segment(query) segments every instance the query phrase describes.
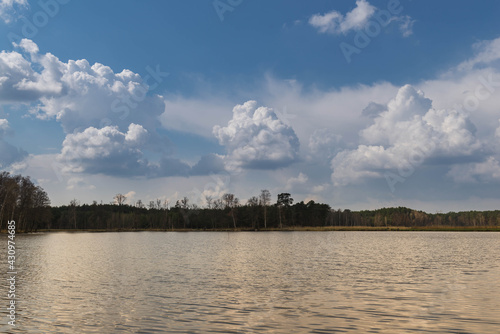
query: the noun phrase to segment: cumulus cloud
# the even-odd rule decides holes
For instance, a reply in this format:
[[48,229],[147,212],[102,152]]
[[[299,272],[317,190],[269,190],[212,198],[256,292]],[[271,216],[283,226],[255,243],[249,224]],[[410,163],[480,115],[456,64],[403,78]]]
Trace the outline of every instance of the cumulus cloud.
[[15,43],[13,43],[14,46],[20,48],[26,52],[30,53],[31,54],[37,54],[39,51],[38,45],[31,40],[27,39],[22,39],[19,44]]
[[36,72],[31,68],[31,63],[20,54],[16,52],[12,52],[0,51],[0,101],[5,102],[14,102],[18,101],[25,102],[31,102],[41,97],[40,92],[25,89],[21,87],[23,82],[35,80]]
[[418,91],[409,84],[399,89],[397,96],[387,104],[387,110],[383,112],[374,120],[373,124],[360,132],[361,143],[356,150],[345,150],[337,154],[332,160],[331,164],[333,169],[332,180],[337,185],[344,185],[356,182],[366,178],[382,177],[384,171],[405,167],[410,164],[418,164],[435,159],[446,159],[453,161],[476,159],[475,155],[483,146],[474,134],[475,130],[467,115],[456,110],[436,110],[432,108],[432,101],[425,97],[422,91]]
[[[339,34],[346,34],[353,30],[359,30],[363,29],[376,12],[378,9],[365,0],[356,0],[356,7],[344,15],[338,11],[334,10],[324,14],[314,14],[309,19],[309,24],[318,30],[318,32],[338,35]],[[396,21],[400,23],[400,29],[403,36],[408,38],[412,33],[412,28],[415,21],[409,16],[405,15],[406,16],[394,16],[390,18],[390,21]]]
[[125,169],[131,173],[148,165],[142,158],[142,153],[139,148],[141,143],[147,135],[147,131],[141,125],[131,124],[128,131],[125,133],[119,131],[117,127],[113,126],[108,126],[101,129],[90,127],[79,133],[69,134],[64,141],[62,150],[59,160],[67,163],[73,167],[73,171],[80,172],[102,173],[111,175]]
[[257,169],[268,169],[286,166],[297,160],[299,147],[299,141],[293,129],[280,120],[272,109],[265,107],[257,107],[257,101],[248,101],[242,105],[238,105],[233,108],[233,117],[228,123],[227,127],[215,126],[213,132],[220,144],[226,147],[228,153],[225,158],[227,168],[232,169],[244,168]]
[[185,175],[189,169],[188,165],[176,159],[165,157],[161,159],[159,164],[150,164],[141,149],[148,138],[149,134],[147,130],[140,125],[131,123],[127,132],[122,132],[115,126],[107,126],[100,129],[90,127],[81,132],[67,135],[63,143],[63,149],[57,160],[68,166],[68,172],[85,173],[96,173],[115,176],[140,176],[155,177],[171,175]]
[[216,174],[225,172],[223,157],[213,154],[202,156],[198,162],[192,166],[178,159],[164,155],[156,162],[151,162],[146,158],[147,154],[144,151],[145,143],[149,142],[150,133],[140,125],[131,123],[126,132],[122,132],[115,126],[107,126],[100,129],[90,127],[81,132],[68,134],[63,143],[62,151],[57,160],[62,166],[62,173],[76,173],[99,174],[113,176],[126,176],[154,178],[170,176],[183,176]]
[[[59,160],[60,164],[69,164],[63,169],[70,172],[101,173],[108,175],[144,175],[150,177],[157,177],[169,175],[185,175],[217,172],[221,171],[220,164],[216,158],[207,156],[197,163],[193,170],[185,163],[172,157],[172,144],[165,134],[160,134],[158,129],[168,124],[169,116],[164,114],[160,121],[160,116],[166,112],[164,98],[152,92],[164,79],[168,74],[158,68],[146,67],[147,76],[142,77],[138,74],[126,69],[116,73],[109,67],[99,63],[91,64],[85,59],[63,62],[50,53],[41,53],[35,42],[24,38],[19,44],[13,43],[21,52],[0,52],[0,102],[20,102],[32,104],[30,113],[40,119],[55,119],[60,122],[66,134]],[[144,156],[159,156],[157,162],[149,162]]]
[[352,30],[358,30],[364,27],[364,26],[375,12],[376,8],[368,3],[366,0],[356,0],[356,7],[344,16],[339,12],[334,10],[323,15],[319,14],[312,15],[309,20],[309,24],[318,29],[319,32],[324,33],[329,33],[333,34],[346,33]]
[[159,126],[158,117],[164,112],[165,106],[162,97],[150,92],[168,75],[157,68],[146,67],[148,73],[145,77],[126,69],[116,74],[110,67],[97,63],[92,65],[85,59],[63,62],[50,53],[42,54],[36,44],[31,40],[23,39],[16,47],[29,56],[15,51],[10,52],[2,51],[0,55],[0,102],[18,102],[37,103],[30,111],[40,119],[57,118],[66,133],[78,132],[90,127],[101,127],[114,124],[124,132],[130,123],[141,124],[151,132]]

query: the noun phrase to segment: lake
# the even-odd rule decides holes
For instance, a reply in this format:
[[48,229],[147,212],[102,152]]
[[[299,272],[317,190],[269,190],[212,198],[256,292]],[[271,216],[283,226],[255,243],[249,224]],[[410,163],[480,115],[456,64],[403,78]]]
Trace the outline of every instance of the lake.
[[[6,326],[8,300],[5,292],[1,294],[1,332],[14,333],[385,333],[500,333],[500,233],[467,232],[176,232],[123,232],[119,233],[55,233],[20,235],[16,236],[18,274],[16,283],[17,307],[17,327]],[[4,254],[1,277],[6,292],[7,265]],[[4,234],[2,248],[6,254],[7,239]]]

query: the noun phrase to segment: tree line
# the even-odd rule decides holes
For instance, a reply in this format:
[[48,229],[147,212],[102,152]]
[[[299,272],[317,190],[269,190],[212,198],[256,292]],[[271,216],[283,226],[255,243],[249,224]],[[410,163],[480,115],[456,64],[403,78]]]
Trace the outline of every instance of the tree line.
[[12,175],[7,172],[0,172],[0,230],[5,230],[7,226],[7,222],[11,220],[16,221],[16,228],[21,231],[32,231],[49,224],[52,218],[49,198],[46,192],[40,186],[36,186],[28,177],[24,177],[20,175]]
[[500,211],[475,211],[439,214],[431,214],[403,207],[357,211],[334,209],[327,204],[317,203],[313,200],[294,203],[290,193],[278,193],[274,202],[270,192],[265,189],[243,203],[233,193],[226,193],[219,198],[205,197],[205,205],[201,207],[184,197],[171,206],[168,201],[157,199],[146,204],[140,200],[128,205],[126,195],[117,194],[109,204],[98,203],[95,201],[91,204],[81,204],[74,198],[69,204],[50,208],[50,200],[42,188],[34,185],[29,178],[2,172],[0,176],[0,220],[4,231],[8,220],[16,220],[17,230],[27,232],[41,230],[142,230],[251,230],[284,229],[295,227],[326,227],[330,226],[349,227],[423,227],[436,226],[459,227],[500,227]]

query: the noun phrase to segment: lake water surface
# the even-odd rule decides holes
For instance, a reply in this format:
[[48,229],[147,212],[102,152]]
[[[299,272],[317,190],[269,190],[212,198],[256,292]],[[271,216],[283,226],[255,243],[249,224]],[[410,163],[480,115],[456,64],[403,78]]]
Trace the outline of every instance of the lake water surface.
[[[500,233],[451,232],[218,232],[123,232],[119,233],[52,233],[17,236],[17,327],[6,326],[7,317],[6,254],[2,258],[2,283],[0,332],[15,333],[386,333],[500,333]],[[6,250],[7,238],[2,235],[2,249]]]

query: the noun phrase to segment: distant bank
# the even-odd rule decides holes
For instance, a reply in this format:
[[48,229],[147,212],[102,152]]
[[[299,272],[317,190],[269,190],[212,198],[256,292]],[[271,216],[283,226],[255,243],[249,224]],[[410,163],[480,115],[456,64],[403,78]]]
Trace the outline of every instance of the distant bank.
[[[292,226],[281,229],[277,228],[257,229],[242,228],[206,229],[185,229],[181,228],[167,229],[42,229],[35,232],[28,232],[31,233],[74,233],[91,232],[95,233],[112,232],[325,232],[338,231],[342,232],[357,231],[370,231],[379,232],[388,231],[393,232],[397,231],[406,232],[418,231],[466,232],[500,232],[500,226],[459,227],[455,226],[428,226],[422,227],[396,226],[382,227],[360,226],[328,226],[318,227],[296,226]],[[1,233],[5,233],[4,229]]]

